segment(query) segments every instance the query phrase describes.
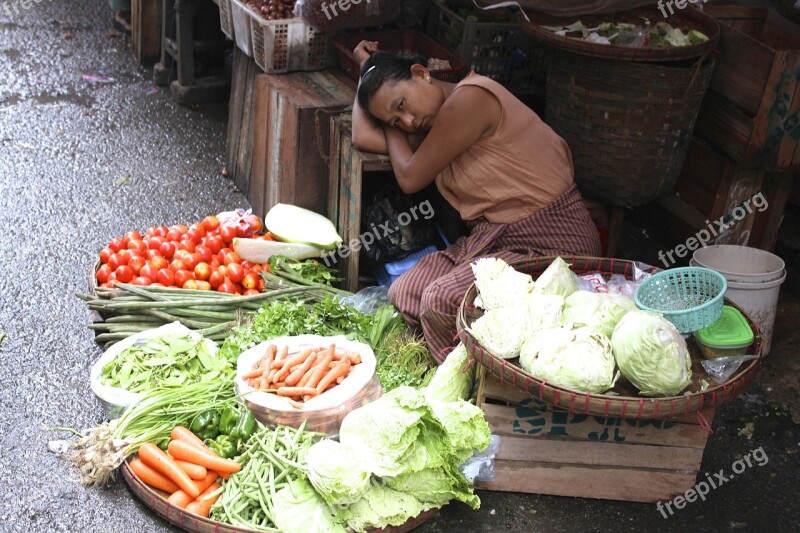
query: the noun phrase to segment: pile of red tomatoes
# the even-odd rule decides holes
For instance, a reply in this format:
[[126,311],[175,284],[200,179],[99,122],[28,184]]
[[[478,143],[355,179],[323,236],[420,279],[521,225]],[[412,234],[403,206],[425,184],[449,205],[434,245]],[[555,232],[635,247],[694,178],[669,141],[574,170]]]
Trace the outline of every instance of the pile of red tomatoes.
[[159,286],[201,290],[214,290],[225,293],[249,295],[260,293],[264,287],[264,281],[260,275],[261,271],[269,271],[269,266],[243,261],[232,248],[233,239],[239,237],[253,237],[263,229],[263,223],[257,215],[241,214],[236,217],[225,217],[222,221],[216,216],[205,217],[201,222],[188,226],[181,224],[148,228],[143,235],[136,231],[129,231],[122,237],[116,237],[99,253],[100,265],[95,274],[100,287],[114,287],[117,282],[143,286]]

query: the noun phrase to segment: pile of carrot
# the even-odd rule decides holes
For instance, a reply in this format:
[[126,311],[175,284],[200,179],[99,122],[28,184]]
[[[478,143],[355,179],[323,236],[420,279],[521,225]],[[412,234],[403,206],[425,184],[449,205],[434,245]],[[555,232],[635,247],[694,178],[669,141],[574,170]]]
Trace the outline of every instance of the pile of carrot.
[[221,485],[217,482],[218,478],[226,479],[233,473],[238,472],[242,466],[235,461],[218,456],[187,428],[178,425],[172,431],[167,454],[153,443],[146,443],[140,446],[137,457],[129,461],[129,467],[138,478],[147,485],[170,494],[168,501],[171,505],[207,518],[211,509],[221,493]]
[[264,356],[254,364],[253,368],[242,376],[246,383],[255,389],[269,391],[288,398],[292,406],[301,410],[304,402],[334,387],[343,381],[361,361],[360,353],[346,351],[332,344],[328,347],[310,348],[290,354],[288,346],[269,345]]

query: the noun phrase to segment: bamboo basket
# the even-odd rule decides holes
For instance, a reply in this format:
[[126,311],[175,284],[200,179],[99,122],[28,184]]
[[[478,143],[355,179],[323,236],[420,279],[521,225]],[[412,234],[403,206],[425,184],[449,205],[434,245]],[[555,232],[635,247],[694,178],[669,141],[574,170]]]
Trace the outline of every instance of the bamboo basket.
[[[119,466],[124,479],[139,500],[163,519],[185,531],[197,533],[280,533],[278,529],[258,530],[234,526],[202,517],[171,505],[167,500],[165,493],[153,489],[141,481],[132,471],[126,462]],[[439,509],[430,509],[400,526],[369,530],[370,533],[407,533],[437,515]]]
[[[747,353],[755,353],[756,358],[745,363],[735,375],[722,385],[713,383],[705,391],[701,390],[700,378],[706,375],[700,363],[705,359],[693,341],[687,341],[692,357],[693,380],[682,396],[650,398],[638,396],[638,390],[622,376],[612,390],[617,395],[586,393],[557,386],[541,380],[523,370],[518,363],[518,359],[504,360],[483,347],[466,328],[481,315],[483,311],[472,306],[478,290],[473,282],[468,290],[460,306],[457,318],[458,336],[472,357],[485,367],[491,375],[541,401],[571,413],[642,420],[674,419],[680,416],[691,415],[729,400],[745,389],[753,379],[762,361],[762,336],[756,324],[744,315],[755,334],[753,349]],[[580,257],[562,257],[576,274],[599,271],[606,276],[613,274],[622,274],[631,280],[634,269],[633,261],[610,258]],[[535,278],[551,264],[555,257],[540,257],[513,262],[510,266]],[[725,304],[741,309],[726,299]]]

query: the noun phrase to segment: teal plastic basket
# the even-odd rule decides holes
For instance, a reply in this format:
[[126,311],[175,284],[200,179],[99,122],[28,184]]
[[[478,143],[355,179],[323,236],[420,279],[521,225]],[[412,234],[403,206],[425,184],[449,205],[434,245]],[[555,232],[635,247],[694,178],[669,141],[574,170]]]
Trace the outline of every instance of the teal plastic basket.
[[726,278],[714,270],[697,267],[686,267],[666,270],[653,275],[640,284],[635,293],[635,303],[639,308],[660,313],[676,326],[681,333],[690,333],[704,328],[715,322],[721,316],[727,284]]

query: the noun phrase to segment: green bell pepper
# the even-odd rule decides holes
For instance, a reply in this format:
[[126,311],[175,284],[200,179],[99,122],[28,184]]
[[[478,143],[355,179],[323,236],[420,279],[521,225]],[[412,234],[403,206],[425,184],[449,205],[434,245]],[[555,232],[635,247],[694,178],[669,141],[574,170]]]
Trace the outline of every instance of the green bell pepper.
[[211,450],[219,456],[228,459],[233,459],[238,453],[237,445],[231,437],[227,435],[219,435],[215,439],[210,441],[208,444]]
[[220,434],[226,435],[230,435],[235,428],[240,416],[238,410],[232,407],[225,407],[220,415],[219,430]]
[[208,410],[198,414],[192,422],[189,429],[202,440],[213,439],[220,434],[219,426],[220,416],[216,410]]
[[244,413],[240,414],[237,422],[233,430],[229,433],[230,437],[241,442],[246,441],[254,432],[256,428],[256,421],[252,411],[248,410]]

